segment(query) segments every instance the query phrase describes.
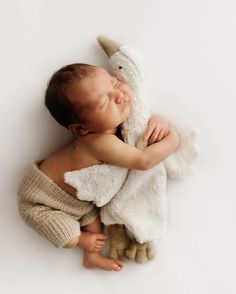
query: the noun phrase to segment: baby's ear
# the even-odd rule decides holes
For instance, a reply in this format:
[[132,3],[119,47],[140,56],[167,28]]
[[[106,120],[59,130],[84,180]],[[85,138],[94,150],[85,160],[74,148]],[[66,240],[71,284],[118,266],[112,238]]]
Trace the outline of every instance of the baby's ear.
[[87,134],[88,134],[89,130],[88,130],[80,125],[78,124],[70,124],[68,127],[69,130],[75,135],[83,136]]

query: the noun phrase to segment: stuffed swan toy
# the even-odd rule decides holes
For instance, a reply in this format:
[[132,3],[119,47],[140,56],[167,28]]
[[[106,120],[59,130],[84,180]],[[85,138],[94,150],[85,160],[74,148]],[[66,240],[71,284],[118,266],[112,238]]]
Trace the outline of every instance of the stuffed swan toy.
[[[73,187],[77,190],[77,197],[81,200],[92,201],[96,206],[101,207],[101,221],[110,228],[111,247],[110,256],[114,258],[126,256],[141,263],[154,257],[153,244],[158,242],[166,228],[167,218],[167,206],[166,191],[167,175],[173,178],[182,179],[192,175],[192,164],[197,155],[196,140],[197,131],[194,129],[179,133],[180,144],[178,149],[165,160],[151,169],[145,171],[133,170],[108,164],[96,165],[76,171],[66,172],[64,175],[65,182]],[[98,42],[109,57],[110,72],[119,79],[129,84],[133,91],[134,95],[132,109],[129,116],[121,127],[122,135],[125,142],[134,146],[140,149],[144,149],[146,145],[142,139],[151,115],[143,88],[143,69],[140,55],[137,51],[128,46],[122,46],[103,36],[99,36]],[[113,227],[116,232],[111,232]],[[123,234],[122,238],[116,237]],[[129,233],[125,237],[125,232]],[[132,241],[128,242],[131,237]]]

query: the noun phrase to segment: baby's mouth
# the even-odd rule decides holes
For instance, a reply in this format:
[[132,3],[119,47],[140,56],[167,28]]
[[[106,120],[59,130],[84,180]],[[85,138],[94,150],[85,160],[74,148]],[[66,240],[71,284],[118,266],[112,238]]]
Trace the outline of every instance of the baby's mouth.
[[130,100],[129,96],[125,95],[123,99],[122,98],[121,108],[122,106],[121,110],[122,108],[122,112],[125,111],[126,108],[128,107]]
[[128,96],[126,94],[125,97],[123,99],[124,104],[127,104],[129,101],[130,100]]

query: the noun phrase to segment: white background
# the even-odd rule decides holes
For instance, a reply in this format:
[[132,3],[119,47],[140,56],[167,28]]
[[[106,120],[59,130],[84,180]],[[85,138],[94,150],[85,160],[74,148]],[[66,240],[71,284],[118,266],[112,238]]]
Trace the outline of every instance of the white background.
[[[1,176],[0,249],[0,291],[5,294],[12,293],[24,294],[33,293],[120,293],[157,293],[164,294],[235,293],[236,229],[235,149],[236,145],[235,134],[236,59],[235,55],[236,49],[236,2],[232,0],[120,0],[78,1],[40,0],[5,0],[0,3],[0,48],[1,52],[0,73],[1,104],[0,111]],[[98,34],[104,34],[122,43],[134,46],[143,54],[146,65],[146,79],[147,91],[153,111],[164,114],[177,124],[181,123],[185,126],[197,126],[200,130],[200,140],[201,155],[196,164],[196,173],[190,180],[182,182],[169,182],[167,191],[169,208],[168,231],[160,246],[155,260],[144,265],[138,265],[129,262],[121,273],[83,269],[82,264],[82,252],[78,249],[56,249],[23,223],[18,214],[16,203],[16,187],[31,160],[41,159],[53,152],[70,138],[70,134],[52,119],[44,106],[43,97],[47,82],[52,73],[63,65],[75,62],[84,62],[103,66],[107,65],[106,57],[95,41]]]

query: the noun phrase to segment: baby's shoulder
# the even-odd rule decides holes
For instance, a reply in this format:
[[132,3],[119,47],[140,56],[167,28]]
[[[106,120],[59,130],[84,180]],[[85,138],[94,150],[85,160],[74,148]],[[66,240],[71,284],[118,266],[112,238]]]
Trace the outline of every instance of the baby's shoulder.
[[91,134],[83,138],[80,142],[84,146],[88,147],[92,147],[97,145],[102,144],[106,141],[112,140],[116,135],[115,134],[105,133],[94,134],[96,133],[92,134]]
[[117,139],[118,139],[116,135],[115,134],[111,134],[107,133],[106,134],[102,134],[93,136],[94,137],[90,140],[89,140],[87,145],[92,148],[95,147],[100,147],[98,146],[103,145],[110,142],[116,138]]
[[92,142],[89,143],[87,147],[88,151],[96,160],[103,161],[106,156],[113,156],[117,151],[118,146],[120,147],[121,142],[123,145],[124,143],[114,134],[101,134],[103,135],[96,136]]
[[121,128],[119,125],[117,128],[98,133],[91,133],[81,138],[81,143],[86,146],[92,146],[93,148],[94,144],[96,146],[101,144],[105,144],[103,143],[106,142],[114,141],[115,138],[123,141],[121,132]]

